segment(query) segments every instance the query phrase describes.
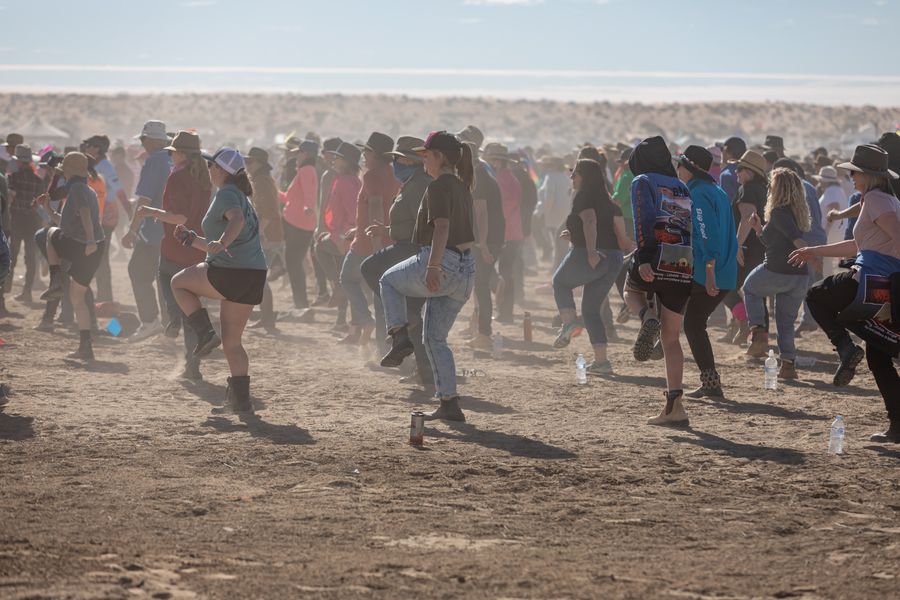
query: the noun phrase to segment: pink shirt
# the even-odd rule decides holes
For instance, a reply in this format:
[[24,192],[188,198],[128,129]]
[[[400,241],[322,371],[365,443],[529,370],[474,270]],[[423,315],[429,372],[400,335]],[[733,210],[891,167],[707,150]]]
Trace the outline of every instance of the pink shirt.
[[876,224],[875,220],[888,213],[894,213],[900,220],[900,201],[893,196],[879,190],[872,190],[863,195],[861,202],[862,206],[860,214],[852,234],[860,252],[864,250],[869,250],[900,259],[900,252],[888,233]]
[[279,199],[285,206],[283,214],[284,219],[290,226],[309,231],[315,230],[316,225],[316,207],[318,195],[318,175],[313,165],[306,165],[299,169],[286,192],[279,192]]
[[502,169],[496,172],[496,181],[500,190],[505,223],[505,241],[520,241],[524,239],[521,214],[522,191],[520,183],[510,169]]
[[343,239],[344,234],[355,226],[356,216],[356,206],[358,197],[362,184],[357,175],[343,174],[335,177],[327,204],[324,208],[324,223],[333,240],[337,241]]

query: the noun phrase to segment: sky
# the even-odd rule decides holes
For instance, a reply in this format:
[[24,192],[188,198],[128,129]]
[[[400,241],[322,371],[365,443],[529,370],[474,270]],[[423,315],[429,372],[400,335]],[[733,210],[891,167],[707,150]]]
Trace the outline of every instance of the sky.
[[7,34],[0,41],[0,89],[7,91],[95,91],[110,92],[238,90],[313,93],[403,93],[416,96],[453,95],[654,102],[714,100],[788,100],[826,104],[900,106],[900,35],[900,0],[544,0],[80,0],[77,12],[70,1],[16,2],[0,0],[0,20]]

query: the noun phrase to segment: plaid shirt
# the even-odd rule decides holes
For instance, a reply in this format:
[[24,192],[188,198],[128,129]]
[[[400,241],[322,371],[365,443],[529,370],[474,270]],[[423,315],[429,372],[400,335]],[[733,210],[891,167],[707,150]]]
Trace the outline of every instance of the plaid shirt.
[[32,209],[33,200],[44,191],[45,185],[42,179],[36,174],[32,168],[20,168],[16,172],[8,176],[8,187],[10,191],[15,192],[15,196],[12,206],[12,210],[28,210]]

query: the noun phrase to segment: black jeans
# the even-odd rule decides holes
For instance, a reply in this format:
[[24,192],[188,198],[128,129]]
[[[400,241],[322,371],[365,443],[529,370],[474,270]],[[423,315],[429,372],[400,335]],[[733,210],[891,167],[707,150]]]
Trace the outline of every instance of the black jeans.
[[142,323],[151,323],[157,320],[160,312],[159,306],[164,304],[161,289],[154,290],[154,284],[157,279],[160,260],[160,246],[153,246],[137,240],[128,266],[128,271],[139,316]]
[[497,304],[499,318],[507,320],[512,319],[517,284],[516,279],[518,262],[521,258],[523,241],[507,241],[500,253],[498,268],[502,284],[498,292]]
[[98,269],[95,275],[95,280],[97,291],[96,297],[98,302],[113,301],[111,274],[111,269],[109,251],[110,244],[115,227],[111,226],[103,226],[106,242],[101,249],[103,256]]
[[[373,292],[376,327],[376,340],[380,352],[386,353],[388,349],[384,310],[381,298],[379,281],[383,274],[393,266],[417,254],[419,246],[408,242],[399,242],[375,252],[363,261],[360,268],[362,276]],[[422,322],[421,313],[425,299],[415,298],[408,298],[407,303],[410,327],[408,332],[413,345],[418,372],[424,383],[433,383],[433,371],[422,342]]]
[[[838,314],[855,300],[858,284],[853,278],[853,271],[846,271],[825,278],[812,287],[807,294],[807,303],[810,313],[836,347],[850,342],[849,333],[838,320]],[[894,365],[891,355],[874,345],[866,342],[867,363],[873,375],[884,402],[890,420],[894,423],[900,423],[900,378]]]
[[690,296],[685,313],[684,324],[684,330],[692,354],[701,372],[715,370],[715,359],[707,331],[707,325],[710,316],[730,292],[730,290],[720,290],[716,296],[709,296],[705,287],[696,282],[693,282]]
[[[496,275],[495,262],[485,262],[482,257],[480,252],[476,252],[476,268],[474,288],[474,293],[477,301],[478,319],[478,331],[480,335],[492,336],[492,327],[493,305],[491,287],[492,278]],[[495,249],[490,251],[495,261],[500,251]]]
[[164,308],[167,314],[165,321],[169,323],[174,322],[182,324],[184,346],[189,358],[197,343],[197,337],[192,327],[185,326],[185,316],[176,301],[171,288],[171,280],[180,271],[185,268],[161,256],[159,260],[158,271],[158,285],[162,295]]
[[8,277],[12,283],[21,245],[24,246],[24,252],[25,276],[23,293],[31,293],[35,276],[37,260],[35,241],[35,232],[40,228],[40,220],[33,209],[13,209],[11,227],[9,238],[10,254],[10,271]]
[[[68,261],[61,259],[62,282],[65,292],[62,300],[53,300],[47,301],[42,321],[53,323],[57,309],[61,306],[59,322],[72,322],[74,318],[74,312],[68,292],[69,281],[68,268]],[[49,229],[41,228],[34,233],[33,237],[36,248],[47,261],[48,257],[46,248]],[[92,329],[98,329],[98,324],[95,309],[95,299],[92,289],[88,286],[85,296],[85,300],[88,311]],[[108,241],[100,246],[99,251],[103,251],[108,245]]]
[[313,237],[313,231],[301,229],[284,222],[283,225],[285,241],[285,259],[287,272],[291,286],[293,303],[295,308],[301,309],[309,306],[307,291],[307,284],[305,268],[305,262]]
[[336,321],[336,325],[345,325],[348,306],[348,301],[339,282],[340,273],[346,253],[337,253],[333,243],[329,240],[325,240],[316,244],[316,256],[328,281],[330,281],[332,286],[333,295],[338,297],[337,303],[338,313]]

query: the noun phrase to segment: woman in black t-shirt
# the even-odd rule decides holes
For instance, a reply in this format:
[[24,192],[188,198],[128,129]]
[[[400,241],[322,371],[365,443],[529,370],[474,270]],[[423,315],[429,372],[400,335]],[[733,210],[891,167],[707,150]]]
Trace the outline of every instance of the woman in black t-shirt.
[[471,250],[475,243],[473,198],[474,176],[471,149],[451,134],[441,131],[430,134],[422,147],[414,148],[423,158],[426,172],[434,178],[427,188],[419,208],[412,241],[421,247],[418,254],[392,267],[381,277],[380,286],[387,328],[392,340],[392,348],[381,361],[382,366],[397,367],[414,351],[408,332],[407,297],[427,298],[423,328],[423,343],[432,365],[436,394],[442,404],[427,418],[465,421],[456,388],[456,370],[453,354],[447,343],[447,336],[459,312],[469,297],[474,286],[475,260]]
[[566,221],[566,229],[561,235],[573,245],[553,276],[553,291],[563,324],[553,347],[563,348],[569,345],[572,337],[579,329],[576,319],[576,307],[573,290],[584,285],[582,301],[582,314],[594,352],[594,360],[588,368],[588,374],[600,375],[613,373],[607,357],[607,335],[601,316],[601,307],[616,279],[623,263],[623,248],[628,248],[631,242],[626,235],[622,211],[609,197],[602,165],[592,159],[580,159],[571,174],[575,193],[571,212]]

